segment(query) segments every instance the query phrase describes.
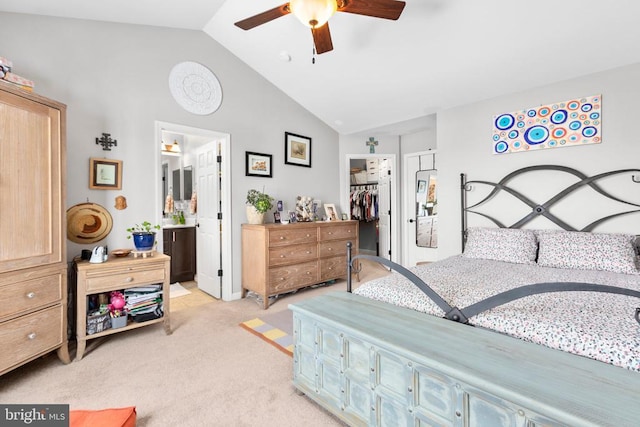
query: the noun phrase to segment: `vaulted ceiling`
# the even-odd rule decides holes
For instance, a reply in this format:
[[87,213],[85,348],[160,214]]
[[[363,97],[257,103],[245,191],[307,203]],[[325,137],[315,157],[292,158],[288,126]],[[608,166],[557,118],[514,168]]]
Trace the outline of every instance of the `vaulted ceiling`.
[[[25,13],[202,30],[342,135],[366,133],[374,129],[400,134],[413,132],[428,122],[424,118],[444,109],[620,66],[640,62],[640,27],[637,23],[640,7],[638,0],[539,0],[533,1],[493,0],[406,0],[406,7],[397,22],[339,12],[329,20],[334,50],[317,56],[312,64],[312,33],[291,14],[246,31],[234,26],[235,22],[282,4],[284,0],[114,0],[103,2],[80,0],[0,0],[0,11]],[[216,64],[207,64],[214,72]]]

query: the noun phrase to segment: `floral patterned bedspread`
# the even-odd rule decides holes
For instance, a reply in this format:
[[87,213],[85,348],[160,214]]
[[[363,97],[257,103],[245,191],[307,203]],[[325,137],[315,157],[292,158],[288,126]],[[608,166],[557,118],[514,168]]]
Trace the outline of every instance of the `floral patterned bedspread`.
[[[640,299],[629,296],[596,292],[584,292],[570,291],[528,296],[484,312],[470,318],[469,323],[542,345],[587,357],[617,366],[640,372],[640,325],[634,318],[635,308],[640,306]],[[410,269],[450,304],[461,309],[486,298],[519,286],[548,282],[577,282],[601,284],[628,288],[640,291],[640,275],[622,274],[603,271],[594,271],[552,268],[454,256],[432,264],[416,266]],[[359,295],[442,317],[445,313],[416,286],[396,271],[389,276],[361,284],[354,292]]]

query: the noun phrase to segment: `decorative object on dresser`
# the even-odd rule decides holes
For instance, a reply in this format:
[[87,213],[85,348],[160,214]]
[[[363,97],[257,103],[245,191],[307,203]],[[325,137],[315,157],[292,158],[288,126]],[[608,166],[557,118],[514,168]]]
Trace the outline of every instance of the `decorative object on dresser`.
[[264,223],[264,216],[273,206],[274,198],[265,193],[254,189],[248,190],[246,201],[246,205],[247,220],[249,224],[260,224]]
[[345,259],[347,242],[351,242],[356,253],[358,246],[358,221],[342,221],[338,223],[332,222],[298,222],[287,225],[277,224],[252,225],[242,224],[242,280],[243,296],[250,290],[261,297],[265,310],[269,305],[269,298],[308,286],[346,277],[347,273]]
[[[93,264],[80,260],[74,263],[77,281],[77,299],[76,322],[77,344],[76,360],[81,360],[84,354],[88,340],[140,327],[162,322],[166,333],[171,334],[169,314],[170,286],[169,282],[170,272],[170,257],[156,253],[153,257],[143,258],[119,257],[109,257],[107,262],[99,264]],[[125,309],[129,312],[128,318],[129,322],[123,326],[116,321],[117,330],[113,328],[113,319],[107,314],[110,319],[109,326],[97,328],[90,322],[89,313],[94,296],[105,293],[109,294],[114,291],[119,291],[125,295],[126,303]],[[137,296],[135,300],[128,295],[133,294],[147,293],[149,297]]]
[[161,225],[152,225],[149,221],[145,221],[140,224],[136,224],[132,227],[126,229],[127,232],[131,234],[126,237],[130,240],[132,237],[137,251],[143,252],[152,250],[155,244],[155,240],[156,232],[152,230],[159,230]]
[[66,171],[65,147],[66,125],[66,105],[26,91],[0,81],[0,121],[11,126],[0,126],[0,179],[3,189],[0,193],[0,291],[0,366],[0,375],[55,350],[63,363],[70,362],[67,344],[67,281],[65,213]]

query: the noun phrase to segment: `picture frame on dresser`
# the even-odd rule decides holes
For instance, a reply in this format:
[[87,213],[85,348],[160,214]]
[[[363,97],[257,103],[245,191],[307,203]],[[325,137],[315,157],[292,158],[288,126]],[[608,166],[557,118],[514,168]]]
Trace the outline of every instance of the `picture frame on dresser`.
[[89,187],[90,189],[111,190],[122,190],[122,166],[123,162],[119,160],[100,158],[90,158],[90,174]]

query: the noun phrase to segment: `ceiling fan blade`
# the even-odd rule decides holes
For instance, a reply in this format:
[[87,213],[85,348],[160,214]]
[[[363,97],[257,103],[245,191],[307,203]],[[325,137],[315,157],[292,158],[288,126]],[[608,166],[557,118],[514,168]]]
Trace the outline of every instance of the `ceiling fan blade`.
[[326,24],[318,28],[313,28],[311,29],[314,41],[315,48],[317,54],[325,53],[333,50],[333,46],[329,28],[328,21]]
[[399,18],[406,4],[404,1],[388,0],[343,0],[341,7],[339,2],[337,11],[387,19],[396,20]]
[[244,30],[248,30],[290,13],[289,3],[287,3],[267,11],[258,14],[240,21],[236,22],[235,25]]

